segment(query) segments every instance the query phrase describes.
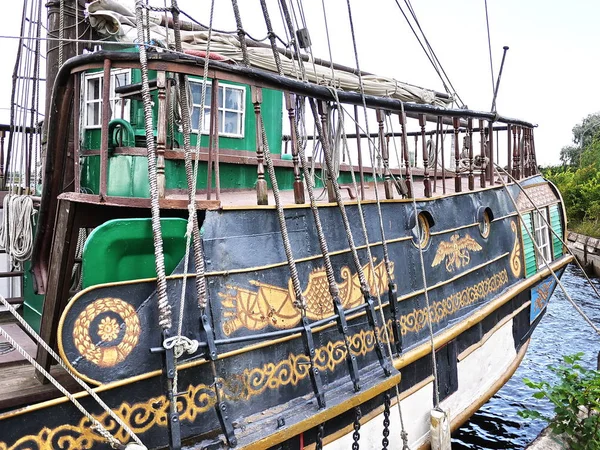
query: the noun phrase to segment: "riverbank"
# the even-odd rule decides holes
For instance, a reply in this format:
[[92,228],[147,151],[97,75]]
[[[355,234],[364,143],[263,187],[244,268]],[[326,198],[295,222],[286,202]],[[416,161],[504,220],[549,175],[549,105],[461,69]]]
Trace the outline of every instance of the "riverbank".
[[552,433],[550,429],[546,428],[527,448],[527,450],[568,450],[568,446],[564,439]]
[[567,245],[568,247],[588,274],[596,277],[600,277],[600,239],[594,238],[570,231],[567,234]]

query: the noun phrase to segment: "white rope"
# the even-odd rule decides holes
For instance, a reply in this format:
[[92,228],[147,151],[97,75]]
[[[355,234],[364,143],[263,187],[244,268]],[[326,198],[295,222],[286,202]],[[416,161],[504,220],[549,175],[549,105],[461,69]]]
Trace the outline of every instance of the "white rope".
[[[54,351],[2,296],[0,296],[0,304],[6,307],[11,314],[16,318],[25,331],[37,341],[49,355],[53,357],[57,362],[102,408],[142,449],[146,449],[143,443],[124,421],[96,394],[91,387],[70,370],[60,357]],[[106,439],[108,440],[113,448],[117,448],[122,447],[121,442],[112,436],[100,422],[91,415],[71,393],[67,390],[47,371],[16,342],[12,338],[4,329],[0,327],[0,332],[9,343],[42,374],[64,395],[68,398],[91,423],[93,428]]]
[[13,269],[21,270],[23,266],[23,262],[29,260],[31,256],[33,248],[33,217],[36,212],[33,207],[33,202],[30,196],[26,196],[7,194],[3,201],[3,216],[0,228],[0,248],[4,249],[9,256]]
[[[527,226],[523,226],[528,235],[531,240],[538,255],[557,283],[565,295],[567,299],[576,310],[597,334],[600,335],[600,328],[594,324],[590,318],[585,313],[575,302],[567,292],[564,286],[541,251],[532,233]],[[495,170],[517,213],[522,224],[525,223],[521,212],[518,208],[516,201],[507,187],[506,183],[498,170],[498,166],[495,164]]]

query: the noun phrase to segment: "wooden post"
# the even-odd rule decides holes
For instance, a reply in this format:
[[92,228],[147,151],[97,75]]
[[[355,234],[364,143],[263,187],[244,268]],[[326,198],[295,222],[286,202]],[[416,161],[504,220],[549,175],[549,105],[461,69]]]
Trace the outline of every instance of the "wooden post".
[[110,99],[111,61],[105,58],[103,67],[102,96],[101,130],[100,166],[100,197],[104,199],[107,195],[108,158],[108,142],[109,138],[108,133],[108,126],[110,119]]
[[422,146],[424,169],[423,176],[424,194],[426,198],[432,197],[431,188],[429,173],[429,156],[427,148],[425,129],[426,123],[426,114],[419,114],[419,123],[421,130],[421,134]]
[[434,169],[433,192],[436,192],[437,188],[438,168],[438,151],[440,138],[440,134],[443,129],[442,117],[437,115],[436,126],[436,133],[435,150]]
[[[358,107],[354,104],[354,109],[355,129],[357,144],[357,156],[359,168],[360,184],[360,192],[361,200],[365,200],[365,192],[364,171],[362,157],[361,144],[360,129],[358,119]],[[353,170],[352,166],[350,170]]]
[[486,154],[486,147],[484,127],[484,120],[480,119],[478,121],[480,132],[480,155],[482,163],[481,171],[480,176],[480,187],[485,189],[486,185],[486,175],[487,167],[485,162]]
[[[327,102],[321,101],[317,101],[318,108],[318,112],[320,116],[323,136],[322,137],[324,142],[329,142],[328,129],[329,131],[327,112],[328,106]],[[336,198],[332,182],[333,174],[327,170],[327,174],[326,185],[328,196],[328,201],[332,203],[336,202]],[[332,162],[335,164],[335,161]]]
[[[52,243],[48,273],[48,279],[39,333],[42,339],[51,347],[55,347],[58,321],[69,295],[71,273],[75,256],[76,246],[78,235],[78,229],[75,225],[76,210],[77,204],[66,200],[59,200],[54,236]],[[43,368],[49,371],[51,365],[54,361],[42,347],[38,345],[36,360]],[[36,371],[35,375],[37,379],[44,383],[48,382],[41,373]]]
[[[218,132],[219,128],[218,119],[218,79],[213,78],[212,83],[210,105],[209,137],[208,150],[207,173],[207,200],[210,200],[212,196],[212,181],[214,156],[214,151],[215,141],[218,141]],[[201,138],[201,130],[198,130],[198,137]],[[199,113],[204,115],[204,110]],[[259,132],[257,128],[257,136]]]
[[462,192],[462,183],[460,171],[460,156],[459,133],[460,119],[455,117],[453,120],[454,136],[455,170],[455,192]]
[[5,133],[4,131],[0,131],[0,188],[4,186],[5,186],[4,162],[5,152]]
[[511,146],[511,125],[507,123],[507,155],[508,173],[514,176],[513,170],[513,166],[512,162],[513,156]]
[[408,197],[412,199],[413,195],[412,184],[410,174],[410,163],[409,158],[407,137],[406,122],[406,113],[402,111],[399,115],[402,136],[401,143],[401,147],[404,161],[405,169],[405,180],[407,185],[408,193]]
[[474,190],[474,184],[475,186],[474,177],[474,167],[473,136],[473,119],[468,117],[467,122],[468,149],[469,164],[468,183],[468,190]]
[[[76,74],[75,76],[73,104],[73,138],[74,146],[73,157],[74,179],[74,192],[78,193],[81,191],[80,176],[80,146],[81,142],[80,129],[80,104],[81,100],[80,95],[80,74]],[[37,180],[34,179],[34,191]]]
[[389,165],[389,156],[388,147],[385,136],[384,124],[385,112],[380,109],[376,109],[376,116],[378,123],[378,129],[380,149],[383,162],[383,167],[384,187],[386,199],[393,199],[393,185],[390,172]]
[[539,173],[538,169],[537,160],[536,149],[535,151],[534,131],[532,127],[530,130],[530,143],[531,147],[532,169],[532,175],[538,174]]
[[290,125],[291,149],[293,165],[294,181],[293,187],[294,195],[294,200],[296,204],[305,204],[305,198],[304,185],[301,176],[301,171],[299,162],[298,147],[295,118],[295,95],[287,91],[285,94],[286,109],[288,110],[288,114]]
[[157,182],[159,198],[164,198],[166,189],[165,168],[165,154],[167,135],[168,118],[167,115],[166,90],[166,73],[163,71],[158,71],[157,74],[158,104],[157,127],[157,140],[156,145],[157,159],[156,163],[157,173]]
[[519,170],[520,176],[525,176],[524,167],[523,168],[524,163],[523,144],[521,137],[521,130],[522,132],[521,126],[517,126],[517,142],[519,157]]
[[521,177],[520,166],[520,159],[519,150],[518,146],[516,132],[517,134],[517,126],[512,126],[513,142],[513,175],[518,181]]
[[495,171],[494,160],[494,142],[493,125],[493,121],[488,122],[489,131],[488,135],[489,139],[489,143],[488,147],[490,161],[489,168],[489,181],[491,187],[495,184],[494,175]]
[[261,116],[262,90],[261,87],[251,86],[252,101],[254,106],[256,129],[256,142],[257,164],[257,181],[256,185],[257,197],[257,205],[268,205],[268,199],[267,184],[265,178],[264,155],[264,150],[262,137]]

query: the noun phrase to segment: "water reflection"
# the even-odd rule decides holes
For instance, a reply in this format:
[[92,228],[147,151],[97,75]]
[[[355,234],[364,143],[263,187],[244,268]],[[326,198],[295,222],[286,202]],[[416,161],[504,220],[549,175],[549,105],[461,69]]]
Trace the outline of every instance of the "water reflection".
[[[559,363],[563,355],[584,352],[583,363],[588,368],[596,368],[597,355],[600,350],[600,340],[567,300],[558,286],[549,305],[545,316],[534,333],[526,355],[521,365],[505,386],[453,435],[453,449],[524,449],[539,433],[544,427],[544,423],[521,418],[516,414],[520,409],[529,408],[550,414],[552,409],[548,401],[535,399],[531,396],[532,391],[523,384],[522,379],[529,378],[533,380],[552,379],[553,374],[546,369],[546,365]],[[576,266],[569,265],[562,279],[563,283],[569,294],[583,309],[594,322],[600,324],[600,303],[581,272]],[[596,287],[600,289],[600,282],[593,280]]]

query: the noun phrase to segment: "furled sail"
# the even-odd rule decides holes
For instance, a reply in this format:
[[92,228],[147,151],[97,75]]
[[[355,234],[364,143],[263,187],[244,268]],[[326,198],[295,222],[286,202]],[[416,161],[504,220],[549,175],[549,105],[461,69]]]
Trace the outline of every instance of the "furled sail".
[[[87,14],[93,28],[101,35],[109,40],[124,43],[134,43],[138,40],[135,24],[135,11],[133,2],[110,0],[96,0],[87,5]],[[365,94],[389,97],[408,102],[431,104],[441,107],[448,107],[452,102],[452,97],[444,95],[440,96],[436,92],[402,82],[390,77],[375,75],[362,75]],[[336,70],[333,76],[331,67],[311,61],[307,66],[305,77],[310,82],[322,85],[333,86],[342,90],[359,92],[359,76],[348,71]],[[211,36],[211,52],[222,56],[227,60],[238,63],[242,61],[241,45],[236,36],[224,33],[213,32]],[[277,72],[272,50],[255,44],[248,40],[248,53],[251,66],[273,72]],[[150,11],[151,39],[160,45],[166,47],[167,42],[174,42],[173,30],[160,25],[163,18],[161,13]],[[200,29],[192,31],[181,31],[181,38],[184,51],[205,51],[209,31]],[[282,54],[280,57],[284,74],[289,77],[300,78],[300,69],[296,61]]]

